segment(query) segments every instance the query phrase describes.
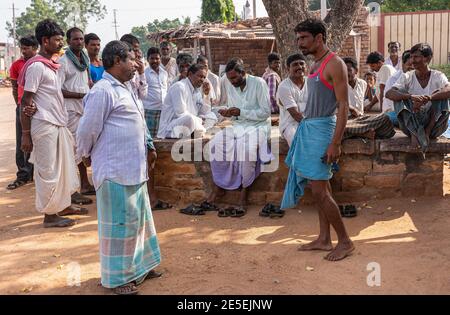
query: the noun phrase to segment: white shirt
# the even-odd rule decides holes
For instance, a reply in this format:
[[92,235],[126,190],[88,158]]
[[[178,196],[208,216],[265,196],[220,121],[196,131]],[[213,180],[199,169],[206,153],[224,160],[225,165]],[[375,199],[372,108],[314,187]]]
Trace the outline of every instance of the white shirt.
[[356,109],[357,110],[362,114],[364,114],[364,98],[367,86],[367,82],[359,78],[356,78],[356,83],[354,88],[352,88],[349,84],[349,105]]
[[147,181],[147,143],[149,135],[145,120],[144,111],[142,103],[133,91],[129,82],[123,84],[105,71],[101,80],[97,82],[83,100],[84,108],[84,114],[81,118],[77,132],[77,157],[87,157],[91,156],[94,186],[97,190],[106,179],[121,185],[136,185]]
[[307,82],[306,77],[302,89],[289,78],[285,78],[280,84],[278,88],[277,95],[277,99],[279,100],[280,116],[279,126],[280,134],[283,135],[284,130],[290,125],[298,126],[298,122],[292,117],[287,109],[295,107],[302,115],[306,107],[307,99]]
[[381,84],[386,85],[387,82],[390,77],[395,74],[396,71],[394,67],[390,65],[384,64],[377,73],[376,78],[376,83],[377,97],[380,102],[380,86]]
[[203,91],[203,87],[202,90],[203,100],[205,104],[211,106],[215,103],[217,99],[214,88],[211,81],[206,76],[205,81],[209,84],[210,88],[210,91],[208,95],[204,94]]
[[165,66],[161,63],[162,68],[168,73],[168,85],[170,86],[171,84],[179,74],[178,67],[177,63],[175,58],[171,57],[169,61]]
[[[408,93],[414,95],[430,95],[434,92],[442,88],[448,86],[449,82],[445,74],[439,71],[435,70],[431,70],[430,78],[426,87],[424,88],[421,86],[416,76],[416,71],[414,70],[403,74],[400,77],[393,87],[394,87],[400,90],[404,90]],[[428,102],[427,105],[423,106],[421,110],[426,111],[431,106],[431,102]]]
[[24,91],[26,91],[34,93],[33,100],[38,110],[37,110],[32,119],[38,119],[46,121],[58,126],[67,126],[68,116],[66,108],[64,104],[64,99],[62,94],[60,81],[58,78],[57,73],[45,65],[41,62],[35,62],[27,68],[25,76],[25,82]]
[[209,70],[207,76],[207,78],[211,84],[215,94],[215,98],[214,100],[216,104],[217,106],[219,102],[221,97],[221,91],[220,87],[221,83],[220,82],[220,78]]
[[188,77],[171,85],[162,106],[159,128],[157,136],[159,138],[166,138],[171,136],[173,127],[170,123],[173,121],[184,116],[191,116],[199,130],[204,129],[202,126],[203,121],[201,117],[211,112],[211,107],[203,103],[201,90],[193,87]]
[[386,94],[394,85],[399,79],[403,73],[403,70],[399,70],[392,76],[389,79],[386,83],[384,93],[383,105],[382,112],[387,112],[394,111],[394,105],[393,101],[387,98],[386,99]]
[[[71,92],[80,93],[85,94],[89,92],[89,74],[87,70],[80,72],[73,63],[67,56],[68,55],[63,55],[58,61],[61,65],[60,69],[59,69],[57,74],[61,84],[62,89]],[[64,98],[64,103],[66,107],[67,111],[75,112],[81,115],[83,114],[83,101],[80,97],[79,99],[73,98]]]
[[143,101],[144,108],[147,110],[161,110],[163,102],[167,94],[168,84],[168,75],[164,68],[160,66],[159,69],[159,73],[157,73],[150,67],[146,68],[144,73],[148,87],[147,97]]
[[395,68],[396,71],[402,70],[402,62],[401,57],[398,58],[398,62],[397,65],[394,66],[392,60],[391,60],[389,55],[386,59],[385,57],[385,63],[383,64],[389,65]]

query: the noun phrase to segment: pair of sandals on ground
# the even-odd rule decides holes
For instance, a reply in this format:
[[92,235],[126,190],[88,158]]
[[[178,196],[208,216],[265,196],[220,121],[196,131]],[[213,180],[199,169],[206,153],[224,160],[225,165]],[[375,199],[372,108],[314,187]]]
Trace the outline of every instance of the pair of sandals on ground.
[[155,270],[150,270],[147,274],[136,280],[129,283],[112,289],[113,293],[117,295],[135,295],[139,293],[138,286],[140,286],[146,280],[157,278],[161,277],[164,274]]
[[[189,215],[205,215],[207,211],[217,211],[219,217],[241,217],[245,215],[247,211],[243,206],[231,206],[224,208],[220,208],[213,204],[207,201],[203,201],[200,205],[196,204],[191,204],[185,208],[180,209],[181,213]],[[269,203],[264,206],[259,215],[265,217],[280,217],[284,216],[284,210],[281,210],[279,206]]]

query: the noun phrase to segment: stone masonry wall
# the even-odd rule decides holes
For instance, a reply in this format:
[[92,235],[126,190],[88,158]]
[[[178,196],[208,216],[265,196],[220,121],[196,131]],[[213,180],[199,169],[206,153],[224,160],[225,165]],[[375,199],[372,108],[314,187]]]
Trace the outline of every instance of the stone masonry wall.
[[[335,175],[331,182],[335,198],[339,203],[367,201],[374,198],[379,199],[402,197],[437,196],[443,196],[443,165],[444,154],[450,152],[450,141],[441,139],[432,145],[424,161],[419,154],[409,152],[407,137],[398,137],[389,140],[363,141],[359,139],[346,140],[343,144],[343,154],[339,162],[340,170]],[[175,140],[155,140],[158,153],[158,159],[156,166],[155,182],[157,191],[161,198],[179,205],[183,205],[193,202],[201,202],[211,190],[212,184],[209,162],[204,161],[188,162],[176,162],[172,160],[170,151]],[[259,205],[269,202],[280,203],[288,174],[284,161],[288,148],[286,142],[281,139],[279,166],[275,173],[262,173],[254,183],[249,192],[249,203]],[[219,201],[228,202],[239,199],[239,191],[230,191]],[[305,196],[301,202],[307,204],[313,202],[311,193],[307,188]],[[209,140],[203,138],[203,145]]]

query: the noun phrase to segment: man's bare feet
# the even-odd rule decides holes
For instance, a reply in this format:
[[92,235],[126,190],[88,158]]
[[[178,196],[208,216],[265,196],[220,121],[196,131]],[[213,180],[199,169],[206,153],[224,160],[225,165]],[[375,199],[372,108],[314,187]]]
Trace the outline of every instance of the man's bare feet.
[[44,218],[44,223],[43,221],[44,228],[59,227],[66,227],[73,226],[76,222],[75,220],[66,218],[63,218],[55,214],[56,215],[45,215]]
[[311,242],[307,244],[302,245],[297,249],[300,251],[310,251],[314,250],[331,251],[333,248],[331,242],[332,241],[325,241],[318,239],[316,240]]
[[343,242],[339,242],[334,249],[334,250],[323,258],[329,261],[338,261],[343,259],[348,256],[353,252],[355,248],[352,241],[350,240]]
[[58,214],[59,216],[78,215],[84,215],[88,214],[88,209],[82,207],[74,206],[70,206],[65,209],[59,212]]

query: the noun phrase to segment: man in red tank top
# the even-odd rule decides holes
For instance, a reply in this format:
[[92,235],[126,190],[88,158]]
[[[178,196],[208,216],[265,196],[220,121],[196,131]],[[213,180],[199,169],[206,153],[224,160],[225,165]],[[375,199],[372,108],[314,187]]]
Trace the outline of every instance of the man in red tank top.
[[[308,99],[305,112],[306,120],[309,119],[334,116],[337,108],[337,119],[333,137],[323,157],[323,162],[329,164],[337,162],[341,153],[341,142],[346,125],[349,106],[348,101],[348,85],[347,68],[343,60],[329,50],[326,43],[327,38],[326,25],[321,20],[313,19],[308,19],[296,26],[295,30],[299,48],[304,55],[312,55],[315,61],[311,68],[308,84]],[[319,210],[320,233],[318,239],[299,248],[300,251],[317,250],[331,251],[324,258],[330,261],[337,261],[345,258],[354,250],[354,246],[348,235],[340,215],[338,206],[333,198],[329,180],[320,180],[308,179],[311,183],[313,196],[317,202]],[[336,247],[331,246],[330,225],[335,229],[338,239]]]

